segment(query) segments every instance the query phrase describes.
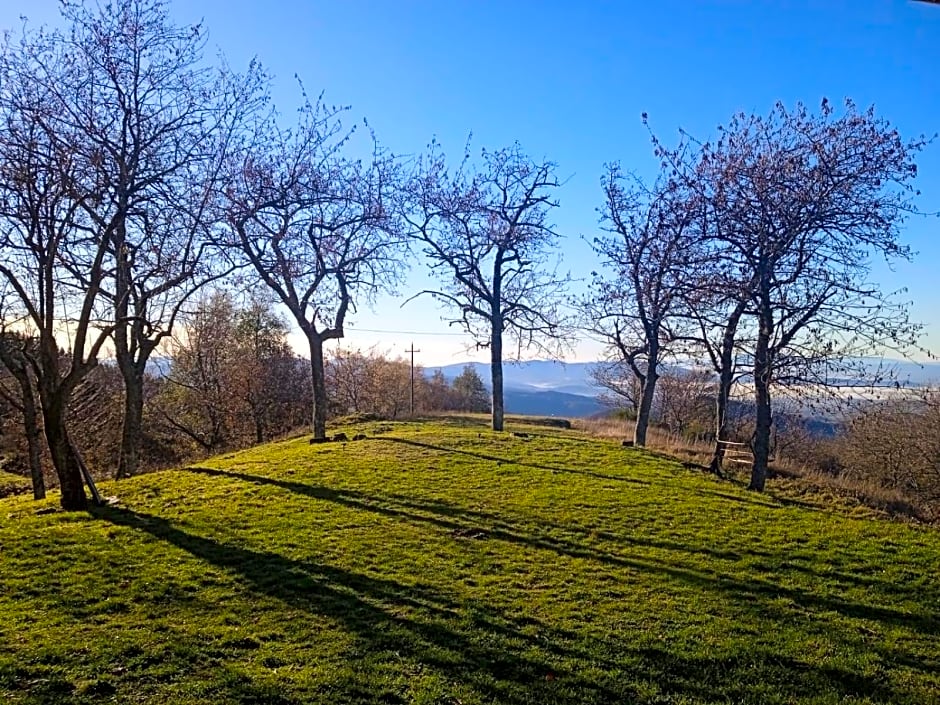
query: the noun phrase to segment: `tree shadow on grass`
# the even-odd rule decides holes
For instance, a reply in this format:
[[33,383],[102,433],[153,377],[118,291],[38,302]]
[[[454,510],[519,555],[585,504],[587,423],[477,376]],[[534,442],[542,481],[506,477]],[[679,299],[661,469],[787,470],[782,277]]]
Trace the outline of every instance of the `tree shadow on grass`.
[[491,421],[490,416],[481,414],[477,416],[472,415],[447,413],[435,414],[431,413],[426,415],[415,417],[414,421],[429,422],[462,428],[473,428],[490,430]]
[[590,477],[597,479],[610,480],[639,485],[651,485],[646,481],[623,476],[611,475],[592,471],[538,463],[527,462],[523,460],[503,457],[478,452],[446,447],[414,440],[395,437],[384,436],[375,440],[397,443],[452,454],[462,455],[503,464],[508,464],[557,473],[573,474]]
[[[896,595],[897,586],[872,577],[830,570],[820,571],[795,563],[784,554],[753,547],[735,550],[685,544],[675,541],[631,534],[618,534],[604,530],[570,524],[561,525],[540,520],[527,531],[522,531],[518,524],[507,520],[503,515],[468,508],[452,503],[394,493],[370,494],[351,489],[339,489],[229,470],[190,466],[186,470],[215,477],[236,479],[254,484],[274,486],[301,495],[416,523],[428,524],[450,532],[481,528],[492,538],[579,558],[594,560],[615,565],[626,565],[615,554],[606,552],[598,545],[597,540],[617,548],[643,547],[705,557],[719,561],[738,562],[745,558],[760,560],[759,564],[751,563],[755,569],[770,572],[777,570],[796,571],[818,579],[880,589]],[[557,534],[575,535],[575,540],[558,539]],[[540,527],[556,534],[536,532]]]
[[599,438],[583,437],[571,435],[565,435],[537,432],[527,430],[522,432],[528,437],[562,441],[567,442],[593,444],[607,444],[613,447],[619,446],[621,444]]
[[[757,549],[742,552],[702,546],[692,546],[673,541],[635,535],[624,535],[569,523],[563,525],[539,519],[536,525],[557,533],[577,534],[577,542],[559,542],[577,548],[585,545],[581,542],[598,539],[616,546],[639,546],[702,555],[716,559],[737,561],[742,558],[742,553],[752,556],[770,557],[775,554]],[[492,526],[511,532],[517,531],[518,527],[501,515],[467,508],[451,503],[428,499],[421,499],[396,493],[386,493],[372,496],[357,492],[364,501],[372,503],[387,503],[420,512],[425,512],[468,522],[483,522],[484,528]],[[245,480],[256,481],[253,476],[247,476]],[[557,539],[546,537],[551,542],[559,543]]]
[[772,490],[767,490],[763,492],[756,492],[747,490],[748,482],[729,476],[722,481],[726,486],[735,488],[743,493],[739,494],[712,489],[698,489],[699,492],[728,500],[760,507],[767,509],[783,509],[787,507],[793,507],[814,512],[831,513],[833,510],[832,506],[821,503],[815,503],[786,496]]
[[[700,698],[707,702],[760,702],[755,696],[755,692],[766,693],[770,690],[791,695],[785,702],[795,702],[811,696],[817,697],[826,693],[835,694],[838,701],[854,698],[875,702],[898,702],[902,693],[896,692],[883,678],[870,676],[836,666],[811,664],[761,648],[745,654],[717,656],[684,655],[659,647],[641,647],[637,651],[652,680],[659,684],[662,695]],[[916,698],[907,696],[902,701],[915,702]]]
[[700,488],[697,492],[722,499],[765,509],[778,510],[783,508],[783,505],[767,495],[754,493],[746,494],[739,494],[706,488]]
[[[210,476],[236,479],[254,484],[274,486],[303,496],[422,525],[429,525],[456,535],[471,530],[481,530],[487,538],[573,557],[632,567],[633,563],[626,563],[616,557],[579,542],[548,535],[522,531],[519,527],[492,513],[467,509],[455,505],[415,499],[396,494],[374,495],[351,489],[339,489],[233,471],[191,466],[184,470]],[[630,544],[692,552],[702,552],[717,557],[725,557],[721,551],[714,549],[687,549],[675,543],[637,537],[626,541]],[[545,527],[560,532],[579,532],[576,528],[551,525]],[[579,538],[588,538],[583,529]]]
[[[678,555],[666,561],[648,556],[639,557],[610,553],[587,542],[587,533],[573,540],[526,531],[496,515],[433,502],[427,503],[398,496],[376,496],[353,490],[342,490],[244,473],[207,468],[189,467],[190,471],[217,477],[227,477],[253,483],[271,485],[312,498],[415,523],[430,525],[455,533],[467,530],[483,529],[486,538],[551,552],[562,556],[593,561],[612,566],[663,575],[705,590],[717,591],[760,614],[780,609],[769,605],[782,598],[790,600],[801,609],[809,607],[825,612],[837,612],[846,617],[876,621],[888,625],[905,627],[926,634],[940,634],[940,621],[936,614],[913,614],[890,607],[853,602],[833,595],[821,594],[767,580],[742,578],[714,571],[708,571],[683,565]],[[723,555],[716,549],[686,547],[674,542],[638,537],[612,536],[619,542],[673,552],[702,553],[710,557],[734,560],[737,554]],[[828,579],[832,577],[806,570],[813,577]],[[571,532],[570,528],[552,527],[557,531]]]
[[[408,657],[444,675],[453,682],[466,684],[487,698],[500,703],[529,703],[529,694],[551,688],[547,675],[588,696],[586,702],[619,702],[630,694],[593,682],[576,673],[565,673],[559,666],[531,655],[531,648],[520,654],[505,642],[511,637],[517,640],[520,635],[478,615],[475,625],[479,633],[467,634],[450,626],[460,622],[460,605],[422,584],[406,584],[321,564],[287,558],[276,553],[258,551],[185,532],[161,517],[113,507],[94,508],[93,512],[98,518],[143,532],[179,548],[201,560],[240,576],[253,591],[281,600],[293,608],[332,618],[358,639],[368,652]],[[536,700],[550,702],[550,697]]]
[[[164,518],[108,506],[93,510],[98,518],[139,531],[181,549],[200,560],[240,577],[251,590],[312,614],[329,617],[355,637],[360,660],[369,664],[384,658],[400,663],[408,659],[472,690],[488,701],[519,705],[523,703],[587,703],[660,702],[662,694],[711,701],[749,700],[754,690],[772,687],[795,700],[809,693],[833,692],[840,697],[868,696],[880,701],[894,701],[900,695],[878,679],[840,668],[813,665],[761,650],[710,657],[682,654],[662,646],[626,642],[614,632],[600,638],[562,630],[528,617],[510,616],[471,601],[458,601],[423,583],[410,584],[256,550],[183,531]],[[349,677],[330,686],[338,699],[351,702],[405,702],[405,693],[369,690],[376,684],[365,675]],[[271,692],[269,686],[240,681],[218,695],[227,703],[261,702],[257,694]],[[635,684],[655,684],[656,694],[642,696]],[[286,692],[276,701],[287,705],[302,702]],[[440,702],[458,702],[444,697]]]

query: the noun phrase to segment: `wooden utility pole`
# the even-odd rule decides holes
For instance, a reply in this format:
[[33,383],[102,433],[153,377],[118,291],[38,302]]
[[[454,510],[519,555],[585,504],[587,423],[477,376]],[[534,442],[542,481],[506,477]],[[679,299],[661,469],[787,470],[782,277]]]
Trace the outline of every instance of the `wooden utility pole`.
[[416,350],[412,341],[410,348],[405,351],[410,353],[410,413],[413,418],[415,410],[414,397],[415,386],[414,365],[414,356],[416,352],[421,352],[420,350]]

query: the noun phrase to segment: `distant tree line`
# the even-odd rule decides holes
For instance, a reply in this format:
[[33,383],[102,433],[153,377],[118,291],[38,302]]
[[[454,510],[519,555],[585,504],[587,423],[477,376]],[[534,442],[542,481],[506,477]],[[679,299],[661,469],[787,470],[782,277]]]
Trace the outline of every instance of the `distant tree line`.
[[[326,360],[326,383],[331,392],[331,415],[335,417],[363,413],[393,419],[411,416],[411,363],[401,357],[389,358],[375,351],[345,350],[340,349]],[[419,365],[414,371],[414,413],[449,411],[485,413],[490,411],[490,395],[482,379],[472,365],[467,365],[459,375],[449,381],[439,368],[429,373]]]
[[878,398],[860,399],[837,418],[832,433],[811,433],[799,428],[787,429],[780,435],[787,460],[809,475],[843,484],[868,502],[883,509],[934,521],[940,520],[940,395],[935,388],[892,390]]
[[[302,428],[307,423],[312,401],[308,360],[297,355],[287,342],[289,325],[277,312],[271,300],[250,299],[240,304],[226,288],[201,293],[180,316],[176,330],[145,372],[139,469],[148,470],[167,467],[204,455],[266,442]],[[339,348],[325,358],[325,376],[330,395],[329,417],[364,415],[388,419],[411,418],[411,362],[375,352]],[[122,381],[116,364],[97,365],[74,392],[68,414],[82,433],[75,441],[77,453],[93,468],[116,468],[121,446]],[[0,356],[7,360],[0,368],[0,452],[6,469],[32,477],[36,497],[44,494],[48,453],[42,442],[42,422],[26,414],[16,354],[16,335],[0,336]],[[456,412],[487,413],[490,409],[489,393],[481,376],[469,365],[450,381],[440,370],[415,369],[415,413]]]
[[[770,449],[774,395],[782,389],[816,391],[851,372],[862,355],[912,349],[920,328],[907,319],[907,302],[871,282],[871,262],[912,256],[899,237],[905,218],[914,213],[915,156],[927,140],[905,141],[886,120],[847,101],[839,110],[824,100],[818,112],[778,105],[766,116],[735,115],[712,143],[684,135],[674,147],[652,136],[661,174],[649,184],[615,163],[605,169],[600,192],[603,234],[594,241],[598,263],[590,293],[568,306],[571,277],[560,270],[562,235],[551,221],[563,186],[554,162],[529,157],[519,144],[465,153],[453,163],[434,142],[422,156],[404,160],[386,151],[365,122],[348,125],[348,110],[305,95],[296,119],[288,122],[270,100],[270,79],[257,61],[240,73],[207,57],[204,27],[175,25],[163,0],[119,0],[111,4],[62,3],[63,28],[27,29],[5,35],[0,52],[0,355],[6,374],[2,401],[21,425],[25,456],[34,479],[51,464],[67,510],[85,508],[88,470],[107,467],[119,478],[136,474],[150,449],[177,437],[207,452],[247,439],[263,440],[306,418],[316,439],[325,437],[327,418],[373,403],[390,416],[402,413],[402,365],[364,353],[325,354],[360,308],[402,288],[409,263],[419,254],[435,284],[411,295],[436,298],[456,325],[490,353],[489,410],[494,431],[504,429],[502,361],[535,350],[558,355],[581,329],[605,340],[626,386],[637,383],[635,442],[643,446],[665,364],[683,359],[714,370],[715,439],[728,439],[728,399],[735,383],[753,388],[752,489],[763,490]],[[482,384],[465,393],[421,375],[419,399],[424,406],[483,411]],[[273,302],[305,339],[305,356],[297,357],[286,344],[287,322],[271,311]],[[98,459],[106,445],[87,442],[103,428],[116,431],[115,454]],[[165,376],[150,373],[157,351],[167,348],[172,363]],[[246,308],[233,304],[241,292],[265,292]],[[716,442],[712,468],[720,473],[723,446]],[[118,406],[86,402],[91,398],[119,399]]]

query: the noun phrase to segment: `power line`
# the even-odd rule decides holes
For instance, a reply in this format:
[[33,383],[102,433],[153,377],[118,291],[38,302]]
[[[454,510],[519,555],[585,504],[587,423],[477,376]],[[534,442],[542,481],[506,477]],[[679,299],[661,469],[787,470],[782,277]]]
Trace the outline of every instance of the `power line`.
[[393,330],[383,329],[370,329],[350,326],[346,329],[350,332],[363,332],[406,335],[425,336],[445,336],[468,337],[467,333],[438,332],[422,331]]

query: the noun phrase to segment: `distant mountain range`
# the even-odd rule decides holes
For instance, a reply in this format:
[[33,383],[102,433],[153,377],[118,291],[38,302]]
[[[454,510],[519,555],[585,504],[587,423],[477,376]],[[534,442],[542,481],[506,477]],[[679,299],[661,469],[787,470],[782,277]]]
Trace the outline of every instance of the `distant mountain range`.
[[[522,363],[505,363],[504,368],[504,399],[507,412],[526,415],[555,416],[573,418],[587,417],[599,413],[604,408],[596,399],[599,390],[591,383],[590,369],[595,363],[564,363],[556,361],[531,361]],[[170,359],[162,357],[155,357],[147,364],[152,375],[164,376],[169,373]],[[426,368],[425,372],[429,375],[437,369],[441,370],[447,380],[452,380],[464,370],[465,364],[456,364],[437,368]],[[466,363],[474,368],[486,385],[490,389],[490,371],[488,363]]]
[[[504,400],[506,412],[527,415],[556,416],[573,418],[593,416],[605,408],[596,400],[599,390],[590,378],[590,371],[597,363],[567,363],[549,360],[504,363]],[[472,367],[490,389],[490,367],[488,363],[473,362],[425,369],[430,374],[439,368],[447,380],[451,380],[458,376],[466,366]]]
[[[552,360],[518,362],[504,362],[504,395],[506,411],[510,413],[577,418],[591,416],[605,409],[596,399],[600,391],[591,378],[591,371],[597,362],[564,362]],[[871,360],[869,364],[873,371],[880,364],[891,367],[894,377],[905,386],[916,387],[940,383],[940,362],[917,363],[906,361],[885,361]],[[474,368],[486,385],[490,388],[490,371],[488,363],[472,362],[425,368],[427,375],[439,369],[448,380],[455,379],[467,365]],[[153,358],[150,366],[152,372],[163,376],[169,369],[169,361],[165,358]],[[846,379],[845,384],[851,385],[852,381]]]
[[[600,390],[591,378],[591,370],[598,362],[565,363],[551,360],[542,360],[517,363],[504,363],[504,392],[506,412],[550,416],[587,417],[603,411],[604,407],[596,400]],[[880,367],[891,370],[891,377],[907,388],[940,384],[940,363],[932,362],[920,363],[905,361],[871,359],[865,362],[873,372]],[[446,379],[451,380],[460,374],[467,365],[473,367],[489,388],[490,372],[488,363],[450,364],[439,368],[428,368],[428,373],[440,368]],[[845,386],[866,386],[864,382],[857,380],[838,380]]]
[[[504,376],[504,387],[535,392],[544,391],[562,392],[575,395],[594,396],[599,392],[590,376],[591,370],[597,363],[593,362],[568,363],[550,360],[537,360],[522,362],[505,362],[503,366]],[[466,366],[471,366],[488,385],[490,378],[490,363],[474,363],[454,364],[436,368],[428,368],[429,372],[440,369],[446,378],[450,380],[458,376]]]

